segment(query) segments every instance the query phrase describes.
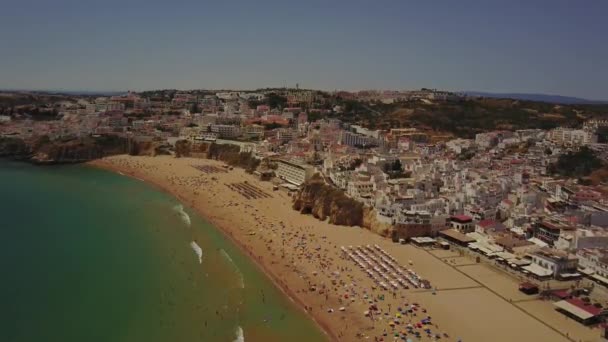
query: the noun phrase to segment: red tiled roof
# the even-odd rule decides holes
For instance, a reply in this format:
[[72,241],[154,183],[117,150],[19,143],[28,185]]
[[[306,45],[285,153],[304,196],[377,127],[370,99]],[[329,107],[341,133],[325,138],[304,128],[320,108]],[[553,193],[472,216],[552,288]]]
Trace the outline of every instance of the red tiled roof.
[[478,225],[484,228],[486,228],[492,226],[496,224],[496,221],[489,219],[485,219],[487,220],[483,220],[479,222],[478,221]]
[[455,215],[450,217],[453,219],[455,219],[461,221],[470,221],[473,219],[470,216],[466,215]]

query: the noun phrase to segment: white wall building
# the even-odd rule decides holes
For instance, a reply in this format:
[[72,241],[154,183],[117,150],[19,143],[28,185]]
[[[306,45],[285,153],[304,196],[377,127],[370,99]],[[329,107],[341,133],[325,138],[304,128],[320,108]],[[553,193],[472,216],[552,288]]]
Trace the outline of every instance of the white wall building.
[[215,124],[210,126],[211,130],[211,132],[216,133],[218,133],[219,137],[222,138],[235,138],[241,135],[241,131],[240,127],[232,125]]
[[299,186],[309,179],[314,173],[314,168],[308,165],[294,162],[282,159],[277,160],[277,167],[276,174],[279,178],[296,185]]

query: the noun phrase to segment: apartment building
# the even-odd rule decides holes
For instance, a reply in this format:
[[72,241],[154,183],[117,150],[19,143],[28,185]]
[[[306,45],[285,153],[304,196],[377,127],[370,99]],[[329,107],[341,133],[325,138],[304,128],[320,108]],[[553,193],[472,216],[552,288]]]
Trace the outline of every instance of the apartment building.
[[211,130],[212,131],[210,132],[217,133],[220,138],[235,138],[241,135],[241,131],[240,127],[232,125],[215,124],[210,126]]
[[576,129],[564,128],[560,127],[550,131],[548,137],[552,141],[557,144],[563,145],[576,146],[580,146],[585,145],[592,144],[597,142],[597,135],[593,131],[580,129]]
[[350,132],[348,131],[340,131],[340,141],[342,145],[357,147],[362,147],[377,146],[377,139],[369,136]]
[[279,159],[277,162],[277,168],[276,173],[279,178],[295,185],[299,186],[309,179],[314,173],[314,168],[311,166],[283,159]]

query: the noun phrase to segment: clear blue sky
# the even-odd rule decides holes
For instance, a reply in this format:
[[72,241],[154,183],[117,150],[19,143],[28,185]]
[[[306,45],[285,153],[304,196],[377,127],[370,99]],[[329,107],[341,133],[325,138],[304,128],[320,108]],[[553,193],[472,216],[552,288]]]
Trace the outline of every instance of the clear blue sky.
[[33,0],[2,0],[0,14],[0,89],[139,90],[163,88],[250,88],[298,84],[302,87],[328,89],[408,89],[431,87],[452,90],[472,90],[502,92],[535,92],[576,96],[608,100],[608,1],[529,0],[525,1],[490,0],[468,1],[381,1],[335,0],[277,1],[251,0],[245,1]]

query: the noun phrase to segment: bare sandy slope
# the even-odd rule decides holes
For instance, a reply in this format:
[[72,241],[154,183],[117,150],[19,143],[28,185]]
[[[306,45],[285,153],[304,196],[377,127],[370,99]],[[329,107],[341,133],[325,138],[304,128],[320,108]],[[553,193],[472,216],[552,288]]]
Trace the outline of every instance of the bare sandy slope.
[[[350,341],[382,339],[391,341],[394,331],[388,324],[389,318],[394,318],[398,308],[418,302],[420,306],[415,316],[409,315],[400,319],[395,331],[405,330],[405,324],[419,322],[423,317],[431,316],[433,324],[427,326],[433,333],[448,334],[443,340],[455,341],[459,337],[465,342],[508,341],[568,341],[565,337],[536,320],[511,303],[485,288],[482,283],[486,283],[518,298],[509,287],[517,285],[501,274],[488,274],[483,270],[469,269],[473,277],[492,278],[478,282],[444,261],[445,257],[459,258],[458,264],[468,263],[452,252],[433,251],[436,255],[410,245],[399,245],[361,228],[330,225],[292,210],[290,197],[284,191],[272,191],[271,183],[263,182],[239,169],[224,172],[206,173],[196,169],[191,165],[223,167],[223,163],[214,160],[184,158],[116,156],[93,162],[94,165],[119,171],[153,183],[176,196],[185,204],[194,208],[241,246],[275,282],[318,322],[334,340]],[[367,275],[341,253],[340,246],[368,245],[380,245],[403,266],[410,268],[437,287],[437,291],[419,289],[399,290],[395,293],[378,289]],[[233,187],[233,183],[242,186],[246,181],[271,197],[247,199]],[[370,301],[381,295],[385,297],[374,302],[382,312],[375,314],[373,320],[363,315],[370,305]],[[413,330],[421,332],[422,340],[434,340],[420,329]]]

